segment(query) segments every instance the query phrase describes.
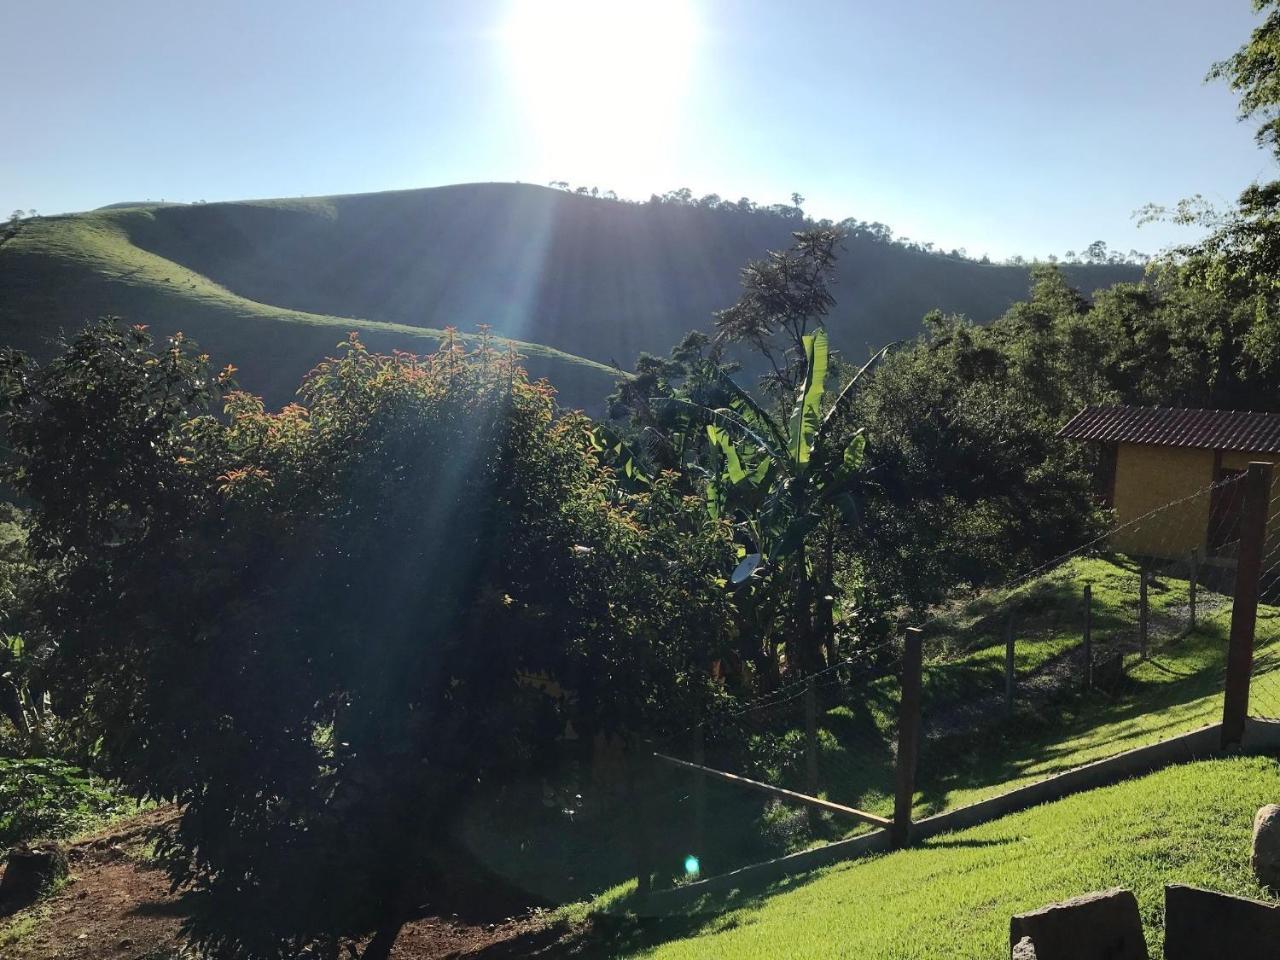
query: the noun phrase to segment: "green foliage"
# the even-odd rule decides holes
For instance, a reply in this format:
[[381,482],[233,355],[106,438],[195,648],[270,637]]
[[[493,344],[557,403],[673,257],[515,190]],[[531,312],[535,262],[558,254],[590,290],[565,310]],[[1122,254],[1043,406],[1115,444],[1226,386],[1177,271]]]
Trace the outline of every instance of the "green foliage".
[[1257,119],[1261,121],[1256,137],[1259,144],[1268,146],[1280,157],[1280,72],[1276,69],[1280,61],[1280,3],[1275,0],[1252,0],[1255,13],[1266,14],[1264,21],[1254,29],[1248,41],[1232,56],[1214,65],[1209,74],[1210,79],[1225,79],[1240,96],[1240,119]]
[[70,764],[54,758],[19,759],[0,757],[0,849],[34,839],[59,839],[69,837],[111,817],[125,813],[133,806],[109,789],[101,780]]
[[887,605],[905,602],[917,608],[942,600],[954,589],[988,585],[1035,566],[1093,537],[1105,521],[1095,498],[1105,471],[1094,448],[1057,439],[1056,431],[1087,403],[1117,403],[1214,408],[1275,409],[1280,390],[1280,367],[1260,364],[1253,351],[1258,332],[1252,305],[1171,274],[1148,286],[1117,285],[1085,301],[1054,268],[1041,268],[1028,300],[1013,306],[999,321],[984,327],[959,318],[930,315],[924,337],[888,357],[854,403],[853,419],[867,431],[866,568],[870,588]]
[[513,356],[484,344],[470,352],[452,336],[430,357],[373,355],[354,337],[306,379],[298,403],[271,414],[255,396],[231,392],[222,419],[203,414],[227,384],[181,339],[154,352],[145,331],[102,322],[70,342],[63,356],[42,368],[11,354],[0,367],[12,484],[33,501],[27,538],[42,575],[29,597],[29,636],[52,651],[51,683],[72,724],[133,792],[183,804],[182,823],[162,851],[176,880],[202,892],[205,944],[236,956],[291,955],[315,940],[391,929],[467,864],[453,855],[452,826],[473,804],[502,802],[512,784],[556,776],[565,750],[590,750],[597,736],[629,742],[686,724],[710,693],[704,670],[732,638],[724,580],[732,556],[727,529],[663,478],[626,486],[600,461],[585,418],[555,415],[550,388],[529,382]]

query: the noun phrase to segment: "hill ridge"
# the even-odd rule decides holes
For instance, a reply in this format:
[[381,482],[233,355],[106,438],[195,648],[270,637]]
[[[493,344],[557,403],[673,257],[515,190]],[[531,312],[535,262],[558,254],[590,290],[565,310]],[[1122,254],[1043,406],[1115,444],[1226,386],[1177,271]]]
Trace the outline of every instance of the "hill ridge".
[[[245,386],[276,401],[336,342],[336,330],[365,329],[378,349],[413,348],[450,325],[467,333],[486,323],[496,335],[522,343],[533,373],[551,376],[566,403],[598,410],[616,375],[611,362],[629,363],[640,351],[663,353],[689,329],[710,327],[712,313],[737,299],[741,266],[787,244],[803,222],[794,217],[676,203],[628,203],[576,194],[534,184],[481,183],[314,197],[124,206],[27,221],[0,249],[0,327],[5,343],[46,354],[48,337],[100,313],[118,313],[167,333],[182,326],[217,358],[240,366]],[[829,328],[835,347],[856,353],[917,334],[923,315],[934,307],[988,321],[1028,292],[1028,268],[960,260],[858,235],[846,240]],[[1086,291],[1141,276],[1137,266],[1065,266],[1067,278]]]

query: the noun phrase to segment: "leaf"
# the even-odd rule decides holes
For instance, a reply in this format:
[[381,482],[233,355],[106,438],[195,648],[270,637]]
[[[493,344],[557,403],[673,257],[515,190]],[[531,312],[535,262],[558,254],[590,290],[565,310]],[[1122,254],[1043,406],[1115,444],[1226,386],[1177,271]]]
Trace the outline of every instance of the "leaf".
[[694,414],[703,420],[738,433],[756,445],[765,449],[772,454],[773,450],[764,438],[741,419],[740,415],[727,408],[712,408],[678,397],[660,398],[654,404],[660,407],[677,407],[690,414]]
[[747,473],[742,466],[739,455],[727,432],[713,424],[708,424],[707,429],[708,437],[712,444],[718,446],[724,455],[727,475],[731,483],[736,485],[747,477]]
[[793,463],[800,466],[808,463],[816,435],[822,419],[821,408],[828,368],[829,350],[828,338],[825,330],[820,328],[816,333],[802,337],[806,359],[806,373],[790,423],[790,451]]
[[754,398],[722,370],[715,369],[717,382],[731,394],[733,399],[731,405],[747,424],[758,432],[767,432],[772,438],[778,451],[785,450],[789,444],[780,427],[770,415],[758,404]]
[[821,518],[815,514],[805,514],[792,520],[788,525],[772,550],[772,559],[781,559],[795,552],[800,546],[804,545],[807,538],[819,524]]
[[885,346],[868,360],[851,379],[842,390],[823,419],[815,443],[821,443],[832,428],[839,413],[843,410],[856,394],[856,388],[862,377],[874,367],[893,347],[898,345],[899,341],[893,341]]

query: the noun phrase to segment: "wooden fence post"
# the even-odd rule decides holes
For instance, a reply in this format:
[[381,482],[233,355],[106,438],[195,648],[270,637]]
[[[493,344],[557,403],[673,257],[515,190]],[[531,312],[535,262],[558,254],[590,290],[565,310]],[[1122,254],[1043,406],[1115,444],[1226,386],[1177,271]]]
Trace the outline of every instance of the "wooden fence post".
[[922,689],[922,630],[909,627],[906,632],[901,678],[901,697],[900,701],[894,818],[891,828],[891,840],[894,848],[906,847],[910,842],[911,820],[918,760]]
[[1139,594],[1139,654],[1141,660],[1146,660],[1148,651],[1148,630],[1149,620],[1148,587],[1149,578],[1147,561],[1143,560],[1140,569]]
[[[704,857],[705,847],[707,803],[707,782],[704,776],[695,773],[693,782],[694,830],[692,852],[700,860]],[[699,721],[694,730],[693,755],[694,762],[705,767],[706,760],[705,737],[705,725],[700,707],[699,712]]]
[[1240,482],[1244,484],[1239,547],[1228,653],[1221,740],[1223,750],[1242,743],[1248,709],[1249,690],[1260,580],[1267,523],[1272,469],[1270,463],[1250,463]]
[[1086,691],[1091,690],[1093,683],[1093,665],[1091,632],[1092,602],[1091,584],[1086,583],[1083,588],[1083,649],[1084,655],[1083,686]]
[[[803,697],[804,709],[806,777],[806,791],[810,796],[817,797],[819,792],[819,779],[817,749],[816,696],[814,685],[814,678],[811,673],[807,678]],[[809,807],[807,811],[808,823],[811,831],[818,826],[819,814],[815,808]]]
[[1015,646],[1014,619],[1011,613],[1006,624],[1005,677],[1005,710],[1006,716],[1011,717],[1014,712],[1015,674]]
[[650,830],[650,799],[647,792],[651,785],[649,754],[646,748],[633,749],[628,761],[628,799],[632,809],[633,842],[637,881],[636,893],[643,903],[651,893],[653,868],[651,835]]

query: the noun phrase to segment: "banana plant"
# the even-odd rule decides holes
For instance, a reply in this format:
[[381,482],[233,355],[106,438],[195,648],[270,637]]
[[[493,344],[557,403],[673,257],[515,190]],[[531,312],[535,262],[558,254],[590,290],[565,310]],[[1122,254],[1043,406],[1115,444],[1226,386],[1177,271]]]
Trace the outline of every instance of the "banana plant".
[[860,429],[851,436],[837,437],[837,429],[861,379],[891,347],[884,347],[859,370],[824,411],[829,360],[829,341],[824,329],[802,337],[807,370],[788,420],[783,424],[726,376],[723,383],[733,399],[727,407],[709,409],[675,398],[695,419],[702,420],[714,455],[707,481],[707,508],[716,514],[733,518],[747,544],[733,580],[738,583],[791,590],[798,643],[787,659],[802,669],[808,669],[816,658],[812,610],[816,576],[807,556],[815,532],[825,517],[837,514],[847,523],[858,522],[857,474],[863,458],[865,438]]
[[676,399],[702,418],[715,458],[708,483],[709,508],[738,519],[744,533],[760,554],[761,566],[784,560],[806,545],[806,539],[830,509],[837,510],[847,522],[857,522],[856,477],[864,455],[865,437],[860,429],[844,440],[836,438],[836,427],[855,395],[858,382],[890,348],[882,349],[858,371],[824,412],[829,355],[827,332],[821,329],[803,338],[807,371],[786,425],[771,416],[748,394],[725,377],[734,399],[728,407],[709,410]]

